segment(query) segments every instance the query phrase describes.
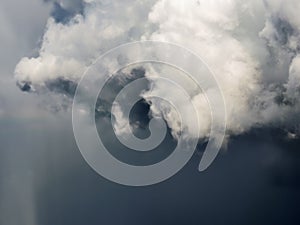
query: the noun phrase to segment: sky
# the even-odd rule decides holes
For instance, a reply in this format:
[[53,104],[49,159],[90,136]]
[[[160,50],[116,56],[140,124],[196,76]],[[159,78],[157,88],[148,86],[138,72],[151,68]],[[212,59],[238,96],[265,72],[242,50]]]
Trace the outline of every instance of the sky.
[[[279,0],[253,1],[238,0],[218,1],[172,1],[168,0],[122,1],[79,1],[3,0],[0,4],[0,125],[0,225],[17,225],[54,224],[58,225],[79,224],[174,224],[299,224],[300,192],[299,111],[300,63],[300,22],[298,12],[300,5],[297,0],[288,2]],[[201,116],[199,122],[203,128],[197,149],[191,159],[181,171],[166,181],[146,187],[127,187],[109,181],[97,174],[85,161],[80,153],[73,134],[71,106],[77,84],[85,69],[100,55],[112,48],[124,43],[139,40],[155,40],[172,42],[193,50],[207,63],[216,76],[223,92],[227,109],[227,130],[225,142],[217,158],[205,172],[199,172],[197,168],[205,147],[211,123],[203,92],[196,91],[189,81],[182,78],[180,73],[171,74],[187,89]],[[177,96],[176,92],[152,80],[149,74],[167,73],[171,71],[153,66],[139,65],[119,71],[117,77],[109,81],[97,104],[97,128],[106,145],[112,146],[112,155],[134,164],[148,164],[165,157],[178,138],[178,118],[170,106],[147,101],[149,95]],[[137,136],[147,136],[149,116],[162,115],[168,126],[167,136],[155,155],[142,156],[127,149],[127,153],[113,134],[114,129],[121,134],[128,131],[117,125],[111,126],[109,118],[121,116],[117,112],[109,113],[111,102],[124,85],[139,77],[146,77],[146,83],[141,86],[144,100],[135,106],[130,118]],[[178,95],[177,102],[184,108],[183,100]],[[190,132],[188,138],[195,138],[195,134]],[[183,116],[190,117],[189,110]]]

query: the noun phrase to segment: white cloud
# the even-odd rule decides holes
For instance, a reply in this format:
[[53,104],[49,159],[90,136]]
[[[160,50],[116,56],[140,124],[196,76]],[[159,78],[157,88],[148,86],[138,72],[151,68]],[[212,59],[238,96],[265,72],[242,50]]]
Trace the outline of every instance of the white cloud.
[[49,18],[38,57],[36,58],[23,58],[16,67],[15,76],[18,82],[22,84],[28,82],[36,89],[44,86],[44,82],[50,79],[54,79],[60,77],[65,77],[74,80],[79,79],[88,65],[98,56],[116,45],[133,40],[137,40],[145,27],[147,15],[143,12],[151,7],[151,0],[144,3],[137,1],[121,1],[117,2],[103,1],[89,1],[84,10],[84,15],[77,15],[67,24],[56,23],[53,18]]
[[[291,1],[273,0],[263,2],[258,0],[249,1],[243,0],[198,0],[193,1],[171,0],[147,1],[143,3],[139,1],[97,1],[91,0],[86,2],[84,15],[77,15],[68,24],[57,24],[53,19],[49,19],[38,58],[23,58],[17,66],[15,72],[17,81],[22,84],[26,82],[31,85],[32,90],[44,89],[46,80],[51,80],[61,77],[75,81],[79,79],[88,65],[99,55],[107,50],[120,44],[135,40],[148,39],[166,41],[176,43],[193,50],[208,64],[219,82],[225,98],[228,115],[228,133],[233,134],[240,134],[254,127],[261,126],[278,126],[294,131],[291,121],[299,123],[295,117],[299,109],[299,104],[297,99],[300,82],[299,71],[299,47],[300,19],[298,14],[300,7],[300,2],[296,0]],[[178,82],[188,89],[196,106],[204,132],[204,137],[209,133],[210,121],[208,109],[204,94],[191,88],[191,83],[179,75]],[[178,121],[174,112],[168,106],[152,104],[152,113],[162,113],[173,131],[175,137],[178,126]],[[154,83],[151,92],[160,95],[177,95],[173,92]],[[179,96],[177,102],[185,107]],[[189,116],[188,109],[185,116]]]

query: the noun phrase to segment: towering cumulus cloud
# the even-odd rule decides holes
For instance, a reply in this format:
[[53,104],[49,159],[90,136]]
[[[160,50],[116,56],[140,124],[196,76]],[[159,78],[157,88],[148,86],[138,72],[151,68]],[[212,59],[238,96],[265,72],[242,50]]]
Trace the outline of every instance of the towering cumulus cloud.
[[[286,130],[290,135],[294,137],[300,134],[299,119],[300,106],[299,102],[300,92],[300,0],[267,0],[263,1],[257,0],[250,1],[242,0],[196,0],[184,1],[180,0],[110,1],[85,0],[84,2],[76,1],[76,7],[71,7],[69,1],[56,3],[56,12],[49,18],[38,56],[33,58],[23,58],[15,68],[15,77],[18,85],[22,91],[39,93],[54,92],[68,98],[72,98],[78,81],[86,69],[97,57],[113,47],[130,41],[145,40],[157,40],[175,43],[190,49],[205,61],[215,75],[223,92],[227,108],[228,118],[228,135],[240,134],[256,127],[274,127]],[[208,134],[210,123],[210,115],[204,93],[194,88],[184,77],[180,78],[189,91],[200,118],[200,124],[204,129],[203,138]],[[152,102],[150,109],[151,113],[163,115],[175,138],[179,131],[177,115],[170,106]],[[156,84],[149,78],[150,89],[142,94],[146,100],[151,93],[159,95],[172,95],[177,94],[165,87]],[[145,71],[145,76],[150,73],[160,73],[154,68]],[[178,100],[184,107],[184,103],[178,96]],[[190,113],[186,109],[186,117]],[[119,112],[114,116],[123,114]]]

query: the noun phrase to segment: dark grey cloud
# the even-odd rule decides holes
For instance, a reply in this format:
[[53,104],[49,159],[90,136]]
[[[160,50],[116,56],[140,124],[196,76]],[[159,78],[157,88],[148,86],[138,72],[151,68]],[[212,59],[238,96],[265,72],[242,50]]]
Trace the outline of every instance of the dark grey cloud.
[[[96,116],[105,115],[111,115],[111,108],[114,101],[114,100],[119,92],[128,84],[137,79],[146,77],[145,76],[145,69],[141,67],[136,67],[138,68],[132,68],[131,71],[127,72],[123,71],[119,71],[107,81],[104,87],[101,91],[98,99],[96,105]],[[141,86],[139,91],[141,92],[146,89],[148,88],[149,83],[145,82],[145,83],[142,87]]]
[[71,18],[72,18],[76,15],[79,14],[83,15],[84,11],[84,1],[80,0],[65,0],[61,1],[53,0],[44,0],[45,2],[53,4],[53,9],[52,7],[51,15],[55,20],[55,22],[64,24],[69,22]]
[[[229,151],[218,156],[216,161],[206,172],[200,173],[196,170],[201,156],[195,154],[191,161],[179,174],[164,182],[150,187],[136,188],[121,186],[106,180],[93,171],[84,161],[77,148],[72,132],[72,128],[70,119],[49,118],[48,121],[31,121],[23,125],[10,123],[4,127],[19,137],[18,142],[10,142],[8,137],[12,134],[1,132],[0,139],[7,147],[1,151],[2,158],[6,159],[7,163],[1,162],[1,180],[5,182],[1,190],[7,189],[8,197],[2,196],[1,203],[5,203],[0,212],[2,219],[6,219],[6,224],[29,224],[23,219],[31,217],[25,213],[34,212],[35,224],[80,225],[86,223],[92,225],[101,223],[118,225],[159,224],[204,224],[250,224],[295,225],[299,224],[299,187],[293,184],[299,177],[289,173],[289,169],[274,169],[274,167],[289,167],[290,156],[284,153],[289,148],[283,140],[280,146],[276,140],[276,132],[258,131],[234,138],[229,144]],[[272,181],[277,175],[295,181],[282,184]],[[23,190],[27,197],[14,199]],[[114,145],[114,139],[109,139],[107,144]],[[31,133],[23,134],[30,127]],[[12,127],[17,125],[18,132]],[[29,210],[29,206],[33,207],[33,211]],[[26,190],[33,193],[30,196]]]
[[[46,81],[45,84],[46,88],[50,90],[48,91],[55,92],[60,94],[64,94],[70,97],[73,97],[75,93],[77,87],[77,83],[73,81],[65,79],[66,78],[61,77],[54,80]],[[25,89],[24,91],[26,91]]]
[[282,46],[283,46],[287,45],[289,40],[292,35],[296,35],[294,34],[297,33],[297,29],[296,31],[291,24],[286,20],[281,18],[277,15],[278,16],[272,16],[272,21],[276,29],[276,33],[274,35],[274,39]]

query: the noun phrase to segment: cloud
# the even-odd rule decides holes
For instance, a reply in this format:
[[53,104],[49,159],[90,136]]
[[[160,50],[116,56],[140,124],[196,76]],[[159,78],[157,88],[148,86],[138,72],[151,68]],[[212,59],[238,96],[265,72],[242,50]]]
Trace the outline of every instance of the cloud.
[[[146,38],[178,43],[191,49],[205,60],[217,77],[224,94],[227,108],[228,118],[228,134],[241,134],[255,127],[268,126],[273,126],[299,132],[295,124],[300,124],[296,115],[299,111],[299,104],[297,100],[298,92],[294,85],[299,83],[299,71],[297,71],[297,60],[299,37],[299,28],[296,11],[300,5],[297,1],[284,2],[280,1],[272,1],[264,4],[258,1],[241,1],[237,0],[225,1],[191,1],[187,2],[160,0],[153,8],[149,15],[149,21],[159,25],[159,29]],[[210,124],[209,115],[205,110],[209,107],[204,107],[203,93],[199,93],[192,99],[198,106],[198,113],[202,119],[200,123],[208,130]],[[172,127],[177,127],[178,122],[175,116],[170,116],[168,106],[160,106],[160,110],[168,112],[164,117],[168,120],[168,124]],[[167,87],[158,87],[154,91],[163,95],[174,95],[174,93],[165,91]]]
[[144,4],[138,2],[122,1],[117,3],[101,1],[87,1],[82,14],[76,14],[67,24],[57,23],[53,17],[49,18],[38,57],[34,58],[23,58],[16,67],[15,76],[20,87],[26,84],[31,86],[31,90],[37,91],[41,88],[45,88],[46,81],[63,77],[68,78],[68,80],[77,81],[95,58],[116,45],[136,39],[140,36],[148,16],[143,12],[150,9],[150,0]]
[[[15,71],[15,77],[21,90],[41,93],[49,91],[72,97],[76,84],[88,66],[100,55],[117,45],[131,41],[148,39],[166,41],[176,43],[191,49],[203,59],[214,73],[224,94],[228,116],[228,135],[238,135],[257,127],[277,127],[288,131],[296,136],[300,134],[298,117],[299,109],[300,63],[299,56],[300,20],[298,15],[300,4],[297,0],[288,1],[278,0],[263,1],[227,0],[198,1],[165,0],[138,2],[140,1],[105,1],[87,0],[83,3],[78,1],[79,8],[65,6],[69,1],[60,2],[56,11],[59,15],[49,18],[38,56],[33,58],[24,57],[17,65]],[[188,90],[196,107],[200,120],[200,124],[203,129],[202,137],[208,137],[210,126],[210,115],[204,92],[195,89],[191,81],[177,71],[172,74],[172,79],[176,76],[177,81]],[[179,121],[176,113],[169,105],[152,102],[150,108],[152,115],[159,114],[163,116],[171,129],[174,137],[179,133]],[[151,89],[143,93],[143,97],[147,100],[147,96],[154,93],[160,96],[176,95],[173,90],[157,84],[149,78]],[[147,68],[145,76],[162,73],[165,69]],[[66,10],[67,20],[59,19],[62,8]],[[183,100],[178,95],[177,102],[185,107]],[[190,110],[186,109],[186,116],[189,117]],[[122,116],[121,112],[115,114]],[[191,133],[192,137],[196,135]]]
[[54,0],[43,0],[46,2],[51,2],[53,5],[53,9],[51,15],[55,20],[55,22],[60,23],[66,23],[70,21],[76,14],[83,14],[84,5],[84,1],[80,0],[58,0],[60,1]]

